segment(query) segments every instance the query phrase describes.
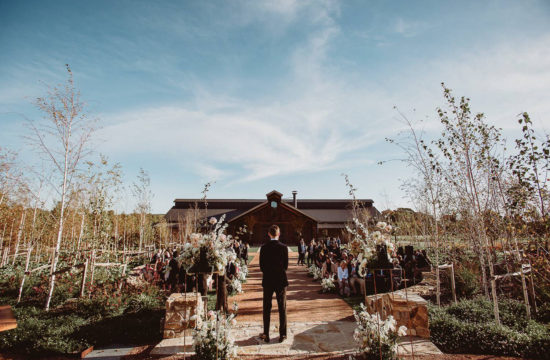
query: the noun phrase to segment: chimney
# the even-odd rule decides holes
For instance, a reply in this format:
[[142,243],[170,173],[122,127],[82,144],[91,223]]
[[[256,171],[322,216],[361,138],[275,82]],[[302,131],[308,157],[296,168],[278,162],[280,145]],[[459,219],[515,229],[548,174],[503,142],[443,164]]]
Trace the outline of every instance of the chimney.
[[293,192],[292,190],[293,200],[293,205],[296,209],[297,207],[297,192],[295,189]]

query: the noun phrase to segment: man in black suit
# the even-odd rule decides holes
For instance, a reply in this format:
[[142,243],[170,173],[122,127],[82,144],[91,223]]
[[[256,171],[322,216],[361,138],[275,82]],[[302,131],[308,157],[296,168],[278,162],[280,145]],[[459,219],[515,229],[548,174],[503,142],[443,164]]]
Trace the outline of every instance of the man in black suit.
[[283,342],[287,337],[286,302],[286,288],[288,285],[286,271],[288,267],[288,250],[287,246],[279,241],[280,231],[278,225],[273,225],[269,228],[268,233],[270,240],[261,247],[260,252],[260,267],[263,274],[262,284],[263,290],[263,312],[264,332],[259,336],[266,342],[270,341],[269,335],[270,319],[272,304],[272,298],[274,292],[276,294],[279,316],[279,331],[280,335],[279,342]]

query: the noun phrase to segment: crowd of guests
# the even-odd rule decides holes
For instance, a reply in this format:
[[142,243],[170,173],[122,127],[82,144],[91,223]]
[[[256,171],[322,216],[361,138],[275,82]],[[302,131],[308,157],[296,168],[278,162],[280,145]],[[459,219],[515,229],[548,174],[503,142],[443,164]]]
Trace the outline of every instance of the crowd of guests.
[[396,290],[403,287],[405,283],[404,279],[409,280],[409,284],[421,281],[422,271],[430,271],[431,263],[424,249],[414,251],[413,246],[399,247],[396,253],[389,259],[384,245],[377,248],[378,258],[375,269],[367,269],[361,274],[358,260],[343,246],[340,238],[328,237],[317,241],[313,238],[308,244],[302,239],[298,246],[298,265],[309,266],[313,265],[320,268],[322,278],[336,278],[340,295],[345,296],[370,293]]
[[[198,291],[204,296],[210,290],[217,285],[218,279],[216,276],[199,274],[187,274],[185,269],[178,259],[178,249],[158,249],[152,256],[145,270],[145,279],[159,285],[161,288],[170,293],[179,292],[189,292]],[[248,264],[248,255],[249,245],[238,240],[235,240],[232,245],[236,258],[246,265]],[[229,261],[226,267],[224,281],[226,287],[230,282],[237,273],[237,264],[233,261]]]

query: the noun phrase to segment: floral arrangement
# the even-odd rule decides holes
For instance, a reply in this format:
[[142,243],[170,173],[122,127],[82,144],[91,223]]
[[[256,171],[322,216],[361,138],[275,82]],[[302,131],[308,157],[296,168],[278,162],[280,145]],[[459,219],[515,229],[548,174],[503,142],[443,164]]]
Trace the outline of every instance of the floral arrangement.
[[384,222],[377,222],[375,231],[369,231],[366,225],[362,224],[358,219],[354,219],[355,228],[346,227],[347,231],[352,235],[352,237],[347,247],[352,254],[356,257],[359,263],[358,274],[361,276],[365,276],[369,262],[376,261],[377,255],[377,245],[385,245],[387,252],[388,260],[391,261],[391,257],[395,250],[395,246],[391,239],[392,226]]
[[328,293],[336,291],[335,280],[333,276],[330,276],[330,277],[322,279],[321,284],[323,293]]
[[237,277],[233,277],[233,278],[230,282],[229,287],[229,291],[231,294],[235,294],[242,293],[242,286],[241,282]]
[[318,280],[322,278],[322,270],[315,265],[312,265],[310,268],[310,270],[314,280]]
[[248,274],[248,268],[246,265],[242,264],[238,267],[237,273],[237,277],[238,279],[241,283],[246,281]]
[[366,359],[380,359],[381,354],[383,359],[392,360],[397,358],[397,346],[396,342],[398,337],[406,335],[407,329],[404,325],[396,329],[396,320],[390,315],[385,320],[381,320],[379,314],[369,314],[364,304],[360,304],[362,310],[358,311],[354,311],[354,316],[358,327],[354,330],[354,340],[358,343],[360,352],[364,355]]
[[194,349],[198,359],[211,360],[218,359],[222,360],[237,359],[237,347],[234,343],[235,341],[234,337],[230,334],[232,328],[236,323],[234,314],[225,317],[224,313],[209,311],[205,318],[195,331],[194,338]]
[[313,277],[313,275],[315,271],[316,266],[317,265],[313,264],[309,266],[307,272],[308,270],[308,276]]
[[196,233],[191,234],[189,241],[184,246],[180,257],[181,263],[187,272],[192,272],[193,267],[198,266],[201,260],[201,250],[206,256],[207,265],[212,271],[216,271],[222,274],[225,272],[225,268],[229,260],[235,260],[236,255],[231,246],[232,242],[231,237],[224,234],[227,224],[223,225],[223,215],[219,222],[214,218],[209,219],[209,224],[213,227],[210,232],[204,234]]

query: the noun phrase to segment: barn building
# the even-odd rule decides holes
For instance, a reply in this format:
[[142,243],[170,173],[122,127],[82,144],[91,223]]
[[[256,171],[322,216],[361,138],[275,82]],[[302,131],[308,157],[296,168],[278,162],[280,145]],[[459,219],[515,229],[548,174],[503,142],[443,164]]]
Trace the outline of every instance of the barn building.
[[[302,237],[306,242],[313,238],[338,237],[345,239],[346,235],[345,225],[352,221],[352,201],[348,199],[297,199],[297,191],[293,191],[293,199],[284,199],[281,193],[275,190],[266,194],[266,199],[208,199],[207,205],[199,199],[174,199],[174,205],[168,212],[165,217],[174,234],[179,233],[185,226],[185,221],[191,219],[190,215],[200,213],[203,217],[220,219],[224,214],[228,227],[228,233],[234,234],[241,227],[245,224],[248,230],[242,237],[252,245],[261,244],[267,240],[267,229],[273,224],[277,224],[281,229],[281,240],[290,245],[296,245]],[[373,205],[373,199],[360,199],[359,201],[372,218],[376,218],[381,214]]]

